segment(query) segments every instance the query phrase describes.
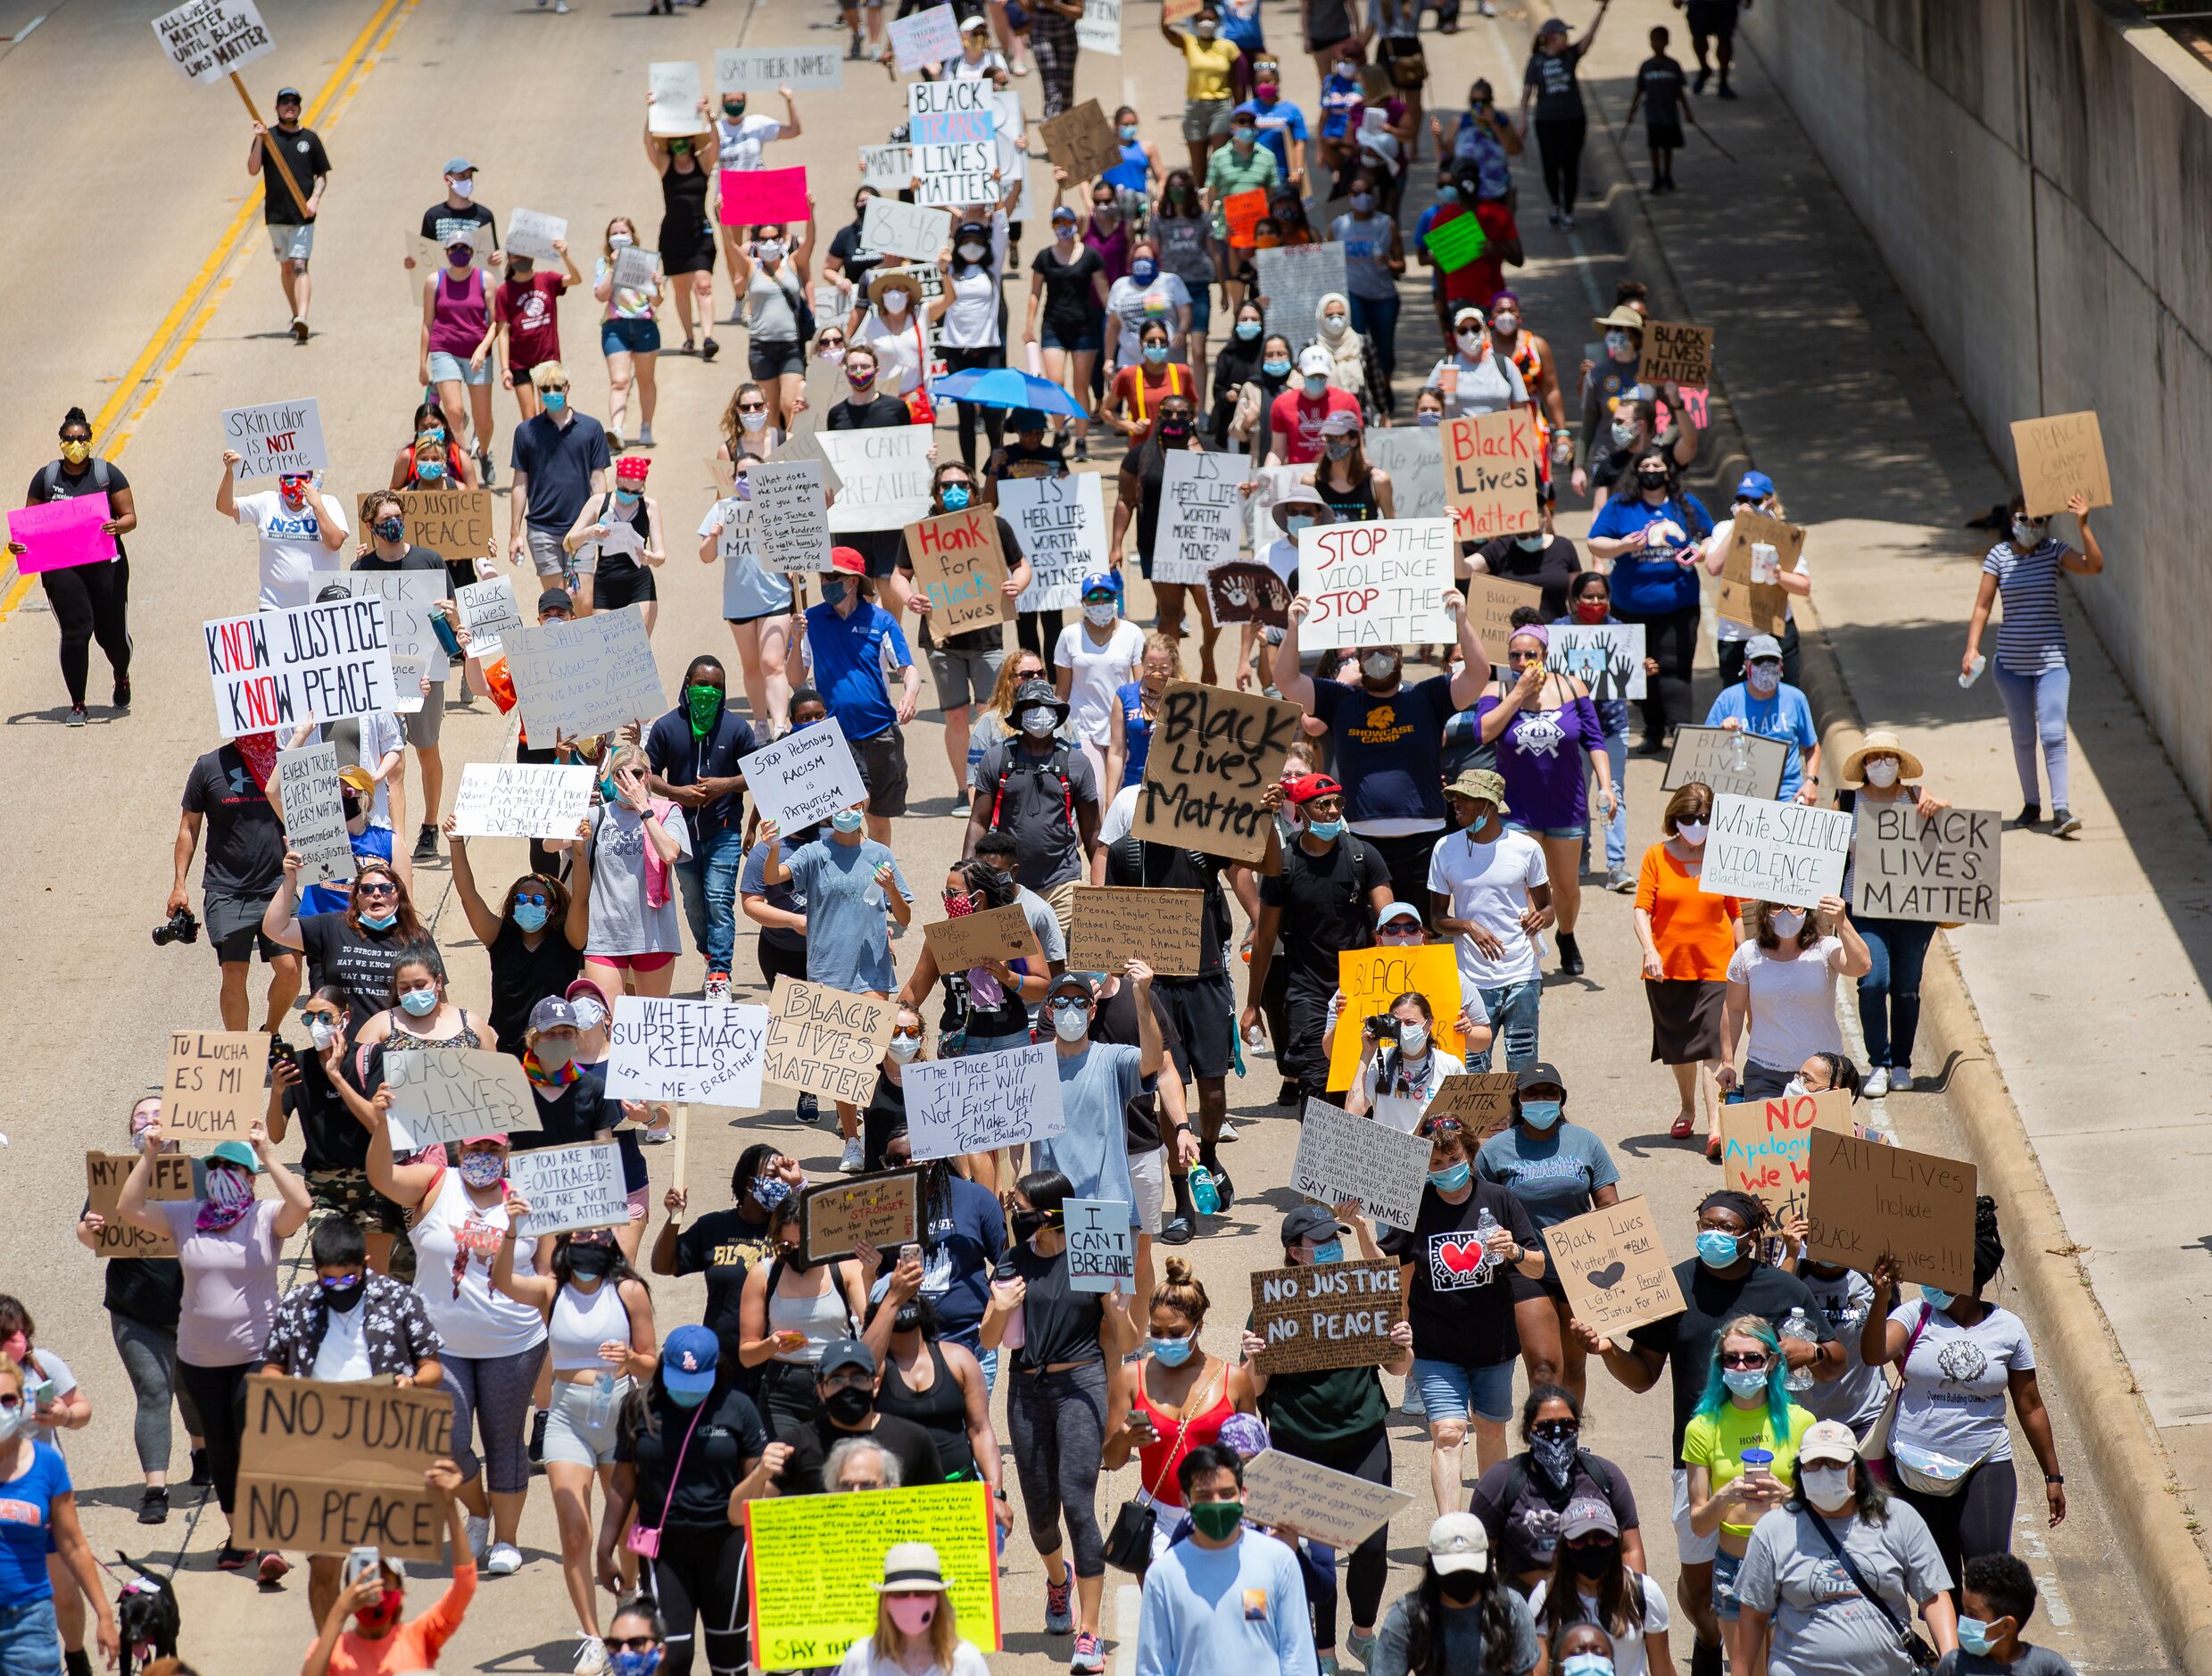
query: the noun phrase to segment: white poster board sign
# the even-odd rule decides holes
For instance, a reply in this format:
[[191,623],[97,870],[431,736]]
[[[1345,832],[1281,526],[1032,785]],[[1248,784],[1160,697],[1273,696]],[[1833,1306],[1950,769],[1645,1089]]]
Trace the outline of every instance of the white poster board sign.
[[385,1079],[394,1090],[390,1115],[395,1143],[410,1149],[460,1141],[479,1134],[512,1132],[539,1126],[536,1105],[519,1059],[508,1054],[446,1043],[427,1043],[385,1057]]
[[399,707],[385,603],[380,596],[341,600],[204,622],[202,631],[220,737],[230,740],[243,734],[291,729],[308,720],[332,721]]
[[1101,1293],[1134,1290],[1136,1234],[1131,1206],[1121,1201],[1068,1199],[1063,1202],[1063,1220],[1066,1238],[1070,1288],[1073,1291]]
[[713,54],[717,93],[775,89],[787,86],[795,91],[838,89],[842,84],[842,55],[834,46],[811,48],[792,47],[759,49],[717,48]]
[[[320,587],[337,583],[356,597],[380,596],[385,602],[387,625],[395,667],[404,660],[410,668],[417,666],[435,682],[446,680],[452,668],[449,657],[429,622],[439,602],[449,596],[450,582],[442,566],[435,570],[395,571],[346,571],[318,583]],[[410,685],[401,679],[402,692]]]
[[1299,343],[1315,335],[1319,302],[1325,293],[1347,294],[1346,247],[1340,242],[1255,250],[1252,255],[1269,322],[1279,322]]
[[915,73],[960,54],[956,15],[950,4],[939,4],[891,21],[889,28],[896,68],[903,73]]
[[760,1102],[768,1011],[764,1006],[625,996],[616,999],[606,1077],[608,1095],[620,1099],[692,1101],[725,1107],[758,1108]]
[[266,476],[297,475],[327,469],[328,460],[316,399],[303,399],[225,410],[220,414],[226,446],[242,456],[233,473],[236,480]]
[[1356,1199],[1371,1220],[1409,1229],[1416,1223],[1431,1150],[1429,1141],[1369,1117],[1357,1117],[1324,1100],[1307,1099],[1290,1184],[1294,1191],[1329,1205]]
[[517,206],[510,212],[505,244],[510,254],[527,257],[539,263],[558,264],[561,259],[560,252],[554,248],[554,241],[567,241],[567,225],[565,219]]
[[503,637],[506,654],[527,732],[534,739],[551,742],[559,734],[580,735],[609,732],[635,719],[650,725],[667,706],[640,607],[633,606],[570,622],[514,629]]
[[1301,643],[1312,649],[1451,643],[1456,638],[1456,625],[1443,602],[1444,592],[1453,586],[1457,545],[1450,519],[1316,526],[1301,530],[1298,539],[1300,589],[1313,603],[1305,623]]
[[1611,624],[1591,625],[1561,623],[1548,626],[1548,668],[1582,680],[1595,701],[1640,700],[1645,696],[1645,626],[1641,624]]
[[1234,560],[1239,552],[1238,521],[1243,507],[1241,457],[1174,449],[1164,452],[1160,514],[1152,556],[1153,581],[1204,585],[1208,572],[1216,565]]
[[687,137],[709,131],[710,119],[700,114],[699,108],[704,97],[700,65],[692,61],[666,61],[649,63],[649,133],[661,137]]
[[906,203],[881,195],[868,201],[862,218],[862,239],[868,248],[882,254],[932,263],[950,237],[951,220],[949,211],[923,204]]
[[800,728],[740,759],[738,766],[762,819],[774,821],[787,834],[826,819],[833,814],[862,802],[866,795],[856,762],[837,718],[832,716]]
[[1078,21],[1075,32],[1079,47],[1083,50],[1117,56],[1121,54],[1122,0],[1085,0],[1082,17]]
[[506,837],[573,840],[589,810],[594,769],[584,764],[476,762],[463,765],[452,810],[456,834],[466,837]]
[[1716,796],[1699,886],[1702,892],[1811,909],[1822,897],[1839,895],[1854,838],[1854,819],[1851,812],[1722,793]]
[[913,1157],[919,1162],[1053,1138],[1065,1132],[1054,1049],[1048,1042],[1033,1044],[961,1058],[913,1061],[902,1074]]
[[172,64],[195,86],[218,82],[247,63],[274,51],[276,46],[252,0],[194,0],[152,20],[153,27]]
[[471,634],[467,651],[469,656],[487,660],[501,654],[503,635],[525,626],[510,579],[501,577],[462,586],[455,595],[464,626]]
[[760,461],[749,467],[746,477],[751,506],[753,539],[761,561],[769,569],[786,574],[824,573],[830,569],[831,535],[821,461],[804,460]]
[[658,252],[630,245],[617,251],[609,277],[611,286],[617,289],[628,289],[644,292],[650,296],[656,287],[660,269],[660,259]]
[[[882,193],[896,193],[910,187],[914,173],[912,147],[905,145],[888,144],[858,147],[863,173],[863,183]],[[867,242],[864,220],[860,251],[856,255],[870,259],[880,253]]]
[[1366,427],[1363,434],[1363,448],[1371,467],[1386,471],[1390,477],[1396,517],[1408,520],[1449,517],[1439,428],[1416,425]]
[[1414,1499],[1412,1493],[1319,1465],[1271,1448],[1246,1462],[1244,1489],[1247,1512],[1255,1523],[1287,1526],[1311,1539],[1346,1551],[1354,1549]]
[[846,485],[826,517],[832,534],[900,529],[930,515],[932,465],[927,455],[934,435],[928,426],[907,426],[902,427],[846,431],[817,431],[815,439]]
[[1060,477],[1007,477],[999,484],[999,512],[1015,532],[1018,546],[1031,566],[1031,583],[1017,596],[1016,608],[1023,611],[1065,610],[1079,605],[1082,577],[1107,569],[1107,538],[1100,474],[1086,472]]
[[335,745],[325,743],[279,751],[277,760],[278,800],[282,809],[286,846],[303,859],[298,877],[301,885],[352,882],[355,870],[345,817]]
[[538,1238],[588,1228],[627,1226],[629,1216],[618,1145],[610,1140],[515,1152],[508,1162],[509,1191],[526,1201],[530,1208],[523,1230]]

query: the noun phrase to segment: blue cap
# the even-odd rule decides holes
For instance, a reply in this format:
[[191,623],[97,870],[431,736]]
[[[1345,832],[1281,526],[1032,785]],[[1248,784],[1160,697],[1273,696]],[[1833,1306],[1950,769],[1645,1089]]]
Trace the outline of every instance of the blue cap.
[[1103,592],[1118,595],[1119,592],[1114,576],[1109,572],[1095,572],[1085,575],[1081,586],[1080,594],[1086,597],[1096,592]]
[[1733,498],[1736,501],[1762,501],[1776,494],[1775,485],[1769,475],[1755,470],[1745,472],[1737,485]]
[[711,1390],[716,1381],[720,1344],[715,1332],[703,1325],[691,1324],[676,1328],[663,1342],[660,1361],[661,1376],[665,1388],[674,1392],[702,1395]]
[[257,1154],[248,1142],[231,1140],[220,1142],[212,1149],[208,1156],[208,1163],[221,1162],[235,1166],[254,1174],[262,1174],[262,1166]]

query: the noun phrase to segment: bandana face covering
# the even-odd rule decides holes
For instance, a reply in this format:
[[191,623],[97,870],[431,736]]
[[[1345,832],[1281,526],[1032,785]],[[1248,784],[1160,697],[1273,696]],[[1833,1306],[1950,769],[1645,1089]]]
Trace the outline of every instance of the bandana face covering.
[[220,1166],[206,1172],[207,1196],[195,1216],[195,1230],[202,1232],[222,1232],[236,1224],[247,1213],[254,1203],[252,1179],[233,1166]]
[[694,739],[703,739],[712,732],[723,711],[725,703],[725,691],[719,687],[694,684],[683,688],[683,698],[691,731]]
[[541,1062],[534,1049],[526,1050],[522,1063],[528,1081],[535,1088],[563,1088],[576,1081],[580,1074],[571,1059],[565,1058],[558,1065],[549,1067]]

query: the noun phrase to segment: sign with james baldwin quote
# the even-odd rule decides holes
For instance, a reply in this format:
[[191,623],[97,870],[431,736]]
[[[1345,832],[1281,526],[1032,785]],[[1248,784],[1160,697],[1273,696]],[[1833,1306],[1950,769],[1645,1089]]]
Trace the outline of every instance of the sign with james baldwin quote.
[[1777,797],[1787,767],[1791,745],[1743,730],[1686,725],[1678,728],[1661,789],[1671,792],[1693,782],[1704,784],[1716,796],[1725,793],[1770,801]]
[[1752,1194],[1767,1206],[1775,1223],[1802,1215],[1807,1207],[1811,1132],[1817,1128],[1844,1133],[1852,1133],[1852,1097],[1846,1091],[1832,1090],[1821,1092],[1723,1104],[1719,1109],[1724,1183],[1734,1190]]
[[805,983],[779,974],[773,989],[765,1050],[765,1080],[833,1100],[865,1106],[870,1100],[897,1013],[891,1001]]
[[1853,817],[1848,811],[1725,794],[1716,795],[1699,888],[1703,893],[1763,900],[1810,909],[1824,897],[1839,895],[1853,839]]
[[1447,419],[1441,428],[1446,496],[1459,539],[1482,543],[1500,535],[1531,532],[1541,528],[1538,480],[1542,447],[1530,411],[1513,410]]
[[371,595],[203,622],[203,643],[220,737],[230,740],[241,734],[293,729],[306,720],[330,722],[398,707],[385,602]]
[[1910,802],[1870,802],[1862,794],[1856,807],[1852,912],[1863,917],[1991,925],[2000,922],[2002,815],[1997,810],[1946,808],[1924,819]]
[[1272,817],[1261,802],[1268,788],[1280,779],[1289,746],[1298,737],[1303,709],[1285,701],[1193,683],[1173,682],[1164,691],[1139,793],[1133,830],[1137,837],[1255,865],[1264,860],[1274,829]]
[[1370,1220],[1405,1229],[1414,1226],[1426,1182],[1431,1149],[1429,1141],[1316,1099],[1307,1098],[1289,1187],[1297,1193],[1329,1205],[1356,1199]]
[[1255,1363],[1267,1374],[1381,1365],[1394,1359],[1398,1350],[1389,1333],[1404,1311],[1400,1266],[1395,1260],[1355,1260],[1255,1270],[1251,1274],[1253,1332],[1267,1342]]
[[1812,1259],[1870,1273],[1883,1253],[1895,1254],[1902,1281],[1967,1294],[1973,1289],[1974,1242],[1977,1172],[1975,1165],[1817,1128],[1811,1132],[1808,1249]]
[[327,469],[328,460],[316,399],[302,399],[226,410],[220,414],[227,447],[242,456],[234,469],[234,478],[302,474]]
[[752,1108],[760,1106],[768,1011],[763,1006],[626,996],[617,997],[610,1033],[605,1090],[609,1097],[623,1099],[695,1101],[719,1106]]
[[998,1051],[949,1059],[915,1060],[901,1073],[913,1158],[923,1161],[1052,1139],[1065,1132],[1055,1048],[1048,1043],[1034,1043]]
[[1547,1255],[1564,1288],[1575,1317],[1602,1334],[1620,1332],[1680,1313],[1686,1307],[1668,1257],[1644,1199],[1640,1195],[1568,1220],[1544,1231]]
[[1063,1215],[1070,1287],[1073,1291],[1102,1293],[1133,1290],[1136,1235],[1131,1206],[1124,1202],[1070,1198],[1063,1202]]
[[1435,519],[1307,527],[1298,533],[1299,585],[1313,604],[1303,626],[1301,643],[1307,650],[1448,643],[1456,639],[1456,626],[1442,598],[1454,585],[1457,546],[1450,519]]

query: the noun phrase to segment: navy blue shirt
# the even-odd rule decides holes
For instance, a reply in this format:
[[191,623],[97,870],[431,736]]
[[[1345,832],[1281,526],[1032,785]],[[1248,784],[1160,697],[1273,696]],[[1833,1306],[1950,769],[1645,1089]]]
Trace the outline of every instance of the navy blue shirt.
[[[702,779],[735,776],[738,759],[757,749],[757,738],[749,722],[725,707],[709,734],[703,739],[693,736],[687,711],[680,707],[658,719],[650,732],[644,747],[654,773],[668,786],[692,785]],[[728,832],[741,831],[744,803],[741,789],[685,812],[696,856],[704,839]]]
[[1419,818],[1444,826],[1446,814],[1443,793],[1443,728],[1453,709],[1450,676],[1437,676],[1378,698],[1363,687],[1328,679],[1314,679],[1313,714],[1330,726],[1335,745],[1337,775],[1343,786],[1346,817],[1355,833],[1365,821]]
[[528,495],[526,523],[566,534],[581,514],[592,493],[591,475],[611,468],[611,455],[602,425],[587,415],[576,414],[566,427],[556,425],[549,416],[542,412],[517,427],[511,445],[510,469],[526,474]]

